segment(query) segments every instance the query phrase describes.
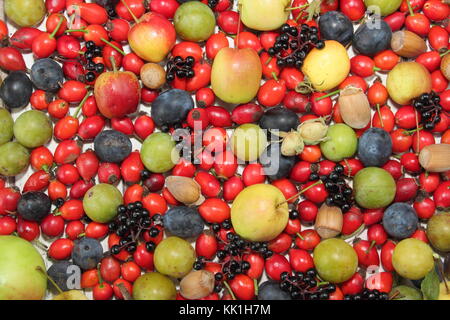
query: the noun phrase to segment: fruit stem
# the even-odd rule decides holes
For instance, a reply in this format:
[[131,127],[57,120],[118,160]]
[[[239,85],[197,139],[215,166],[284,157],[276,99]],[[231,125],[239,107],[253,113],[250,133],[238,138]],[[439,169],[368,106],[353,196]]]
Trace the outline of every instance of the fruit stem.
[[280,203],[275,207],[278,208],[283,204],[288,202],[299,197],[302,194],[308,190],[318,185],[324,183],[320,180],[317,181],[299,192],[293,196]]
[[411,4],[409,0],[406,0],[406,1],[410,15],[410,16],[414,16],[414,12],[412,6],[411,8]]
[[235,48],[239,48],[239,39],[241,22],[241,10],[237,10],[239,11],[239,15],[238,26],[236,37],[234,42],[235,44]]
[[78,32],[87,33],[90,31],[83,29],[71,29],[64,31],[67,33],[74,32]]
[[59,30],[65,18],[62,16],[61,16],[59,21],[56,27],[53,31],[50,36],[50,38],[54,38],[56,34]]
[[302,240],[304,240],[303,236],[298,232],[295,234]]
[[389,300],[393,300],[394,299],[400,295],[400,291],[397,290],[389,299]]
[[274,80],[278,82],[278,78],[275,72],[273,71],[272,70],[271,74]]
[[370,252],[376,243],[376,241],[374,240],[372,240],[370,245],[368,249],[365,251],[366,255],[370,253]]
[[235,295],[227,281],[225,281],[223,282],[225,286],[229,292],[233,300],[237,300]]
[[115,59],[112,55],[110,58],[110,62],[111,62],[113,68],[113,72],[117,72],[117,68]]
[[[420,151],[420,134],[419,125],[418,114],[417,110],[413,110],[415,111],[415,117],[417,133],[417,150]],[[409,3],[409,0],[408,1]]]
[[319,101],[323,99],[327,98],[339,93],[341,90],[339,89],[334,91],[333,91],[323,96],[316,98],[315,101]]
[[448,54],[450,51],[450,50],[447,50],[447,51],[441,54],[440,55],[441,58]]
[[128,5],[125,0],[121,0],[122,4],[126,7],[127,11],[128,11],[137,25],[139,23],[139,21],[135,15],[134,12],[133,13],[131,9]]
[[285,11],[289,11],[301,9],[305,8],[309,6],[309,3],[307,3],[305,4],[300,6],[294,7],[290,7],[285,9]]
[[118,283],[117,286],[122,295],[125,301],[126,300],[133,300],[131,295],[130,294],[123,284],[124,283]]
[[81,110],[81,109],[89,97],[90,96],[90,92],[87,92],[87,93],[83,99],[80,103],[75,110],[73,117],[76,118],[78,118],[79,114]]
[[100,40],[120,53],[124,56],[127,54],[121,49],[109,41],[103,38],[100,39]]
[[382,71],[382,69],[378,67],[374,66],[373,69],[375,71]]
[[267,60],[266,59],[265,65],[268,65],[271,61],[273,58],[271,55]]
[[258,296],[259,287],[258,286],[258,282],[256,278],[253,279],[254,283],[254,292],[255,296]]
[[380,107],[379,103],[378,105],[377,103],[376,106],[377,111],[380,121],[382,128],[384,128],[384,125],[381,112]]
[[64,292],[56,283],[39,265],[38,267],[37,265],[36,270],[42,273],[52,284],[57,290],[60,294],[63,294]]

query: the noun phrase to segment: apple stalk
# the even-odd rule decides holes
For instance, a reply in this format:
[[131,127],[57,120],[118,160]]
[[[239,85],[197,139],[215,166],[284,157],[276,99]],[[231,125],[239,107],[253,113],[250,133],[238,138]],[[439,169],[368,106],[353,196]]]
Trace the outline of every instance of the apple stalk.
[[318,180],[318,181],[302,190],[293,196],[278,204],[277,204],[276,208],[278,208],[285,203],[286,203],[292,200],[297,198],[302,194],[308,190],[316,186],[317,185],[322,184],[324,183],[320,180]]

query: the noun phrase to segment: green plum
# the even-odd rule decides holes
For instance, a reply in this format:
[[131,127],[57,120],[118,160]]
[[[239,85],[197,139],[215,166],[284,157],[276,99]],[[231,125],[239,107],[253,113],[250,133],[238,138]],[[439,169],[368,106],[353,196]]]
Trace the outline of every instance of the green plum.
[[390,173],[383,169],[376,167],[369,167],[361,170],[355,175],[353,183],[355,198],[356,202],[362,207],[368,209],[376,209],[386,207],[394,200],[396,192],[396,184]]
[[52,136],[52,124],[48,116],[44,113],[40,111],[36,110],[31,110],[21,114],[16,120],[14,124],[14,135],[19,143],[26,147],[31,148],[42,146],[50,140]]
[[0,146],[0,175],[9,176],[13,176],[17,175],[26,169],[29,163],[30,158],[30,154],[28,150],[20,144],[16,142],[8,142]]
[[151,272],[142,275],[138,278],[136,280],[133,285],[133,299],[138,300],[175,300],[177,291],[175,286],[171,279],[157,272]]
[[422,241],[414,238],[408,238],[399,242],[394,249],[392,257],[392,263],[395,270],[399,275],[407,279],[414,280],[418,280],[426,276],[434,267],[434,263],[433,252],[429,245]]
[[155,173],[163,173],[168,171],[172,169],[179,160],[179,153],[175,147],[176,145],[171,136],[166,133],[158,132],[154,133],[147,137],[143,143],[141,150],[141,159],[147,169]]
[[395,12],[400,6],[402,2],[402,0],[364,0],[366,7],[374,6],[379,8],[381,16],[386,16],[391,14]]
[[350,127],[344,124],[338,123],[340,124],[335,124],[329,127],[325,140],[320,145],[321,150],[324,156],[329,160],[336,162],[343,160],[344,158],[348,158],[354,155],[357,149],[357,138],[354,130]]
[[332,238],[323,241],[316,246],[313,257],[315,266],[320,276],[324,281],[328,281],[334,283],[341,283],[351,278],[356,271],[358,266],[358,258],[354,249],[342,239]]
[[105,223],[109,222],[115,218],[117,214],[117,207],[123,203],[122,193],[114,186],[109,184],[102,183],[94,186],[88,190],[83,200],[83,207],[85,211],[87,216],[93,221],[101,223]]
[[450,213],[439,213],[441,214],[436,214],[431,217],[428,222],[427,227],[427,236],[431,243],[433,247],[440,251],[446,252],[450,252]]
[[23,27],[31,27],[36,25],[41,22],[45,15],[46,11],[44,0],[5,0],[4,2],[6,17],[7,15],[8,19],[18,26]]
[[266,135],[262,129],[258,125],[254,124],[243,124],[235,129],[231,138],[231,148],[236,157],[244,161],[254,161],[258,159],[264,151],[267,145],[267,139]]
[[196,258],[195,250],[190,244],[189,242],[178,237],[173,236],[163,240],[163,241],[159,243],[154,252],[154,263],[156,270],[163,274],[176,278],[182,278],[191,271]]
[[421,292],[417,289],[409,286],[404,285],[401,285],[394,287],[389,294],[392,300],[423,300],[423,297]]
[[35,249],[31,243],[19,237],[2,235],[0,238],[0,300],[40,300],[44,298],[46,292],[47,286],[46,268],[43,260],[39,252]]
[[177,33],[183,40],[200,42],[208,39],[213,34],[216,23],[214,14],[210,7],[199,1],[190,1],[179,6],[174,15],[174,25]]
[[4,109],[5,108],[0,108],[0,145],[1,145],[11,140],[13,136],[13,128],[14,122],[12,117],[8,110]]

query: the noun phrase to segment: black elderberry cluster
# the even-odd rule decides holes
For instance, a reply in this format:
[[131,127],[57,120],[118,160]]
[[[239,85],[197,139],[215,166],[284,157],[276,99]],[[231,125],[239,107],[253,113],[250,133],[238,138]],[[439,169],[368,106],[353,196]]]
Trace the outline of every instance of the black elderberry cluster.
[[177,77],[181,79],[184,78],[194,78],[195,74],[193,67],[195,63],[195,57],[189,56],[184,59],[180,56],[176,56],[167,62],[166,71],[166,80],[171,83]]
[[349,211],[353,203],[353,191],[344,178],[344,168],[341,164],[337,164],[332,172],[327,176],[319,176],[318,173],[312,173],[310,176],[310,180],[313,181],[321,179],[329,195],[326,200],[326,204],[329,206],[336,206],[340,208],[344,213]]
[[[212,224],[212,228],[218,241],[224,244],[223,249],[217,251],[216,255],[222,266],[222,271],[216,275],[217,288],[218,292],[222,289],[221,282],[225,280],[231,280],[238,274],[245,273],[251,266],[249,262],[243,260],[242,258],[245,254],[254,253],[260,253],[264,258],[268,258],[274,254],[268,247],[268,243],[264,242],[251,242],[243,239],[235,233],[229,232],[226,237],[226,241],[223,241],[217,234],[222,228],[226,230],[231,229],[231,220],[226,220],[221,224]],[[194,270],[199,270],[204,267],[206,262],[204,257],[199,256],[193,266]]]
[[309,269],[306,273],[298,272],[293,272],[291,275],[287,272],[282,272],[281,277],[280,288],[284,291],[289,293],[292,299],[301,300],[328,300],[331,293],[333,293],[336,289],[335,284],[325,283],[323,284],[318,281],[317,277],[317,273],[315,269]]
[[421,115],[421,124],[423,125],[423,129],[428,131],[434,129],[437,124],[441,121],[441,117],[442,107],[440,104],[440,97],[434,92],[429,93],[425,93],[415,100],[413,104],[415,108]]
[[105,68],[104,64],[100,63],[96,64],[93,60],[93,58],[102,56],[102,49],[100,46],[96,46],[94,42],[93,41],[90,41],[86,42],[86,51],[84,54],[84,58],[86,59],[85,68],[88,72],[85,75],[85,79],[87,82],[91,82],[95,80],[96,76],[95,72],[96,73],[99,74],[103,72]]
[[[131,253],[136,251],[139,237],[144,232],[148,232],[150,237],[157,237],[160,231],[155,225],[162,225],[162,217],[158,214],[154,215],[150,217],[148,210],[144,208],[142,203],[138,201],[139,202],[134,202],[127,205],[120,205],[117,209],[118,216],[114,221],[109,223],[109,229],[117,234],[121,239],[118,245],[111,246],[111,254],[119,254],[121,250],[125,249]],[[149,251],[154,251],[156,244],[150,241],[146,243],[146,249]]]
[[390,296],[386,293],[381,292],[378,290],[372,290],[365,288],[362,292],[362,293],[354,295],[345,295],[344,300],[388,300]]
[[[269,55],[277,58],[277,63],[278,67],[295,67],[300,68],[303,64],[304,59],[313,47],[320,49],[324,48],[325,44],[324,41],[320,40],[318,34],[318,29],[315,27],[311,27],[305,24],[301,26],[300,30],[296,27],[292,27],[285,23],[281,28],[281,34],[276,39],[274,46],[267,51]],[[289,54],[285,55],[285,51],[290,49],[291,51]]]

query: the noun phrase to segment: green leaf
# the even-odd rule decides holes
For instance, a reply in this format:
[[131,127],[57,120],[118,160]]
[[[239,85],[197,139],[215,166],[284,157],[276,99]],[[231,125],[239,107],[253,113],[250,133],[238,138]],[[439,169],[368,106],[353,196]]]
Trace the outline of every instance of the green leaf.
[[425,300],[437,300],[439,296],[440,288],[440,282],[439,277],[435,270],[435,268],[434,268],[426,275],[421,284],[421,290],[423,294]]

